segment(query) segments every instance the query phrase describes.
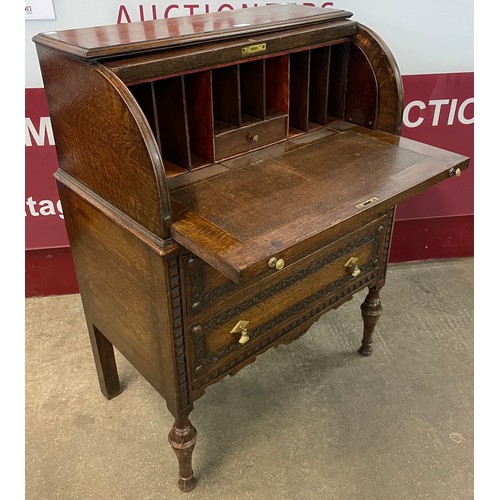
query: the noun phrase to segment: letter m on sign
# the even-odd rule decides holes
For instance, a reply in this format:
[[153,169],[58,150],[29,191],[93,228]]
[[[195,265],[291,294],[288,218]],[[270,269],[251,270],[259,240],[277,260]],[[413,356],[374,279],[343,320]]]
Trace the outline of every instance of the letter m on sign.
[[25,146],[32,146],[32,139],[34,140],[37,146],[41,146],[45,145],[46,137],[49,145],[55,145],[51,123],[49,117],[41,117],[40,120],[38,130],[31,119],[26,117],[25,120]]

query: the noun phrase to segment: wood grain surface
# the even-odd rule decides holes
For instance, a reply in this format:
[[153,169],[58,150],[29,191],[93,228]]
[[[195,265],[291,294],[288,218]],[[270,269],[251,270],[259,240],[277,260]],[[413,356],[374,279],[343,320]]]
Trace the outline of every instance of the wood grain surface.
[[255,34],[262,32],[277,31],[299,26],[351,17],[352,13],[337,9],[312,8],[293,4],[276,4],[267,6],[263,9],[248,8],[175,18],[74,29],[40,34],[33,38],[36,43],[53,47],[65,52],[85,58],[105,57],[113,55],[140,52],[179,45],[184,45]]
[[[468,166],[467,157],[400,137],[403,98],[401,76],[391,53],[378,34],[350,19],[350,12],[286,4],[186,17],[40,34],[35,37],[58,154],[57,181],[101,391],[108,400],[121,392],[114,352],[117,348],[164,399],[175,421],[167,438],[179,461],[179,489],[190,492],[196,484],[191,461],[198,434],[189,417],[194,403],[210,385],[241,370],[269,348],[298,339],[324,312],[338,307],[364,288],[370,289],[362,306],[363,336],[360,354],[371,355],[375,325],[381,313],[380,291],[385,282],[396,203],[457,174]],[[234,330],[239,321],[246,321],[244,330]]]
[[[466,157],[427,146],[406,139],[403,146],[396,144],[395,136],[378,132],[376,137],[367,133],[362,126],[345,130],[302,147],[242,168],[232,170],[200,182],[174,190],[171,194],[174,208],[172,235],[175,240],[237,282],[242,282],[260,273],[269,274],[266,261],[274,255],[285,256],[294,261],[293,247],[303,241],[344,222],[364,210],[381,210],[449,176],[448,169],[467,165]],[[364,209],[355,206],[373,197],[378,199]],[[260,179],[259,183],[251,182],[256,178]]]

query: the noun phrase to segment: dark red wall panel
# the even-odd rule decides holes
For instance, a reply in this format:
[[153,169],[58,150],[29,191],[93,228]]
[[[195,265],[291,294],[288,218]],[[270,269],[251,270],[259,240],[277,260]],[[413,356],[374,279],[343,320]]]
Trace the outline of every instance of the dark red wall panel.
[[463,216],[406,220],[396,220],[394,230],[389,262],[401,262],[447,258],[469,257],[474,255],[474,221],[473,215]]
[[473,180],[474,132],[473,126],[474,116],[474,73],[448,73],[446,74],[415,75],[403,76],[405,99],[405,114],[402,136],[467,156],[471,158],[469,169],[459,178],[450,179],[437,185],[414,197],[399,204],[396,219],[410,219],[434,217],[446,217],[454,215],[469,215],[474,213],[474,184]]
[[26,138],[25,157],[25,220],[25,246],[27,250],[63,247],[69,245],[64,224],[63,214],[60,208],[58,191],[53,175],[58,166],[57,158],[44,90],[43,88],[25,89],[25,134]]
[[25,296],[28,297],[37,296],[38,294],[35,277],[33,270],[31,261],[29,251],[25,251]]
[[45,250],[32,250],[26,252],[26,261],[31,263],[31,268],[30,273],[26,272],[26,296],[43,296],[69,294],[73,294],[79,291],[70,248],[64,248]]

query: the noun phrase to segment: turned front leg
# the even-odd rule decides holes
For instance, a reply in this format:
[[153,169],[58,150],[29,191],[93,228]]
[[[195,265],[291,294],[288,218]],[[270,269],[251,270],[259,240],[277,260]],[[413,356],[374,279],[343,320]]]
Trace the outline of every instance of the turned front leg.
[[365,356],[369,356],[373,353],[372,340],[376,324],[382,312],[382,307],[378,290],[374,288],[369,288],[369,292],[364,302],[362,303],[361,308],[364,326],[362,344],[358,352]]
[[196,429],[191,423],[187,417],[176,419],[168,437],[171,446],[177,457],[179,465],[179,476],[178,485],[181,491],[188,492],[192,490],[195,486],[195,480],[192,468],[192,454],[196,443],[197,435]]

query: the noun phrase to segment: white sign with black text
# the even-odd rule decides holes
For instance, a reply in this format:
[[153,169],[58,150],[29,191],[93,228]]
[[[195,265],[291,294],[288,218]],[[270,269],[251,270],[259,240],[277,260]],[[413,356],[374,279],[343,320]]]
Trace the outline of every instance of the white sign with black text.
[[55,13],[53,4],[53,0],[25,0],[25,20],[50,20],[55,19]]

